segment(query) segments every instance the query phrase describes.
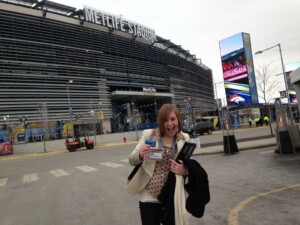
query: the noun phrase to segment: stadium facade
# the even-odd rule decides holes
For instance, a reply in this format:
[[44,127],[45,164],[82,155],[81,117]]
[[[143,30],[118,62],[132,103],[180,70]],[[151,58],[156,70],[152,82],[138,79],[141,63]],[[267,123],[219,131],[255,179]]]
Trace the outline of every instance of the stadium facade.
[[24,0],[22,1],[0,1],[0,99],[0,112],[2,128],[9,122],[9,126],[13,127],[20,123],[30,124],[43,122],[68,121],[72,120],[74,124],[101,123],[103,132],[113,132],[124,127],[126,123],[131,123],[133,117],[139,117],[139,123],[154,122],[157,111],[162,104],[167,102],[176,104],[186,116],[191,111],[197,116],[215,109],[213,86],[212,71],[191,53],[180,46],[156,35],[155,30],[118,16],[88,7],[78,9],[49,1]]

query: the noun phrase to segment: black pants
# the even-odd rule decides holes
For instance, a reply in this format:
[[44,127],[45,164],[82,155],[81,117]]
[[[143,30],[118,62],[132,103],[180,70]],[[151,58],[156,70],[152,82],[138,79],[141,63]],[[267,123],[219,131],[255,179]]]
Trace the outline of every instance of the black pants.
[[140,212],[142,223],[142,225],[160,225],[162,224],[163,208],[162,204],[158,203],[140,202],[139,203]]

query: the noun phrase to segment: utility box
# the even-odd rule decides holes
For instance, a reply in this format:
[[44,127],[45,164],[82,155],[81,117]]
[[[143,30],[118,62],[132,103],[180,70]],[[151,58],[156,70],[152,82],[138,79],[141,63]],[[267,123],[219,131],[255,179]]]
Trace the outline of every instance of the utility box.
[[290,135],[291,141],[293,144],[293,148],[294,146],[295,151],[300,151],[300,133],[299,126],[297,125],[292,125],[288,127]]
[[[275,99],[276,119],[276,138],[278,149],[280,154],[289,153],[295,153],[295,148],[294,143],[296,143],[296,130],[292,124],[291,116],[288,107],[284,107],[281,102],[280,98]],[[298,138],[299,140],[299,135]]]

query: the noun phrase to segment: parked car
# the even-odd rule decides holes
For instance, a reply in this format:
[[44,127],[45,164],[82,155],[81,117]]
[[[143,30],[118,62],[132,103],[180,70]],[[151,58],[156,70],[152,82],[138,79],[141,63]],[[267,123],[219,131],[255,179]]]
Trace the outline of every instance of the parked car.
[[201,122],[197,122],[195,125],[195,134],[198,134],[203,135],[205,133],[209,134],[210,135],[211,135],[214,129],[214,127],[212,123],[208,121],[205,121]]
[[[199,134],[202,135],[205,133],[211,135],[214,129],[214,127],[212,123],[208,121],[203,121],[195,123],[196,130],[195,131],[195,135]],[[184,125],[182,129],[182,131],[189,134],[189,135],[193,135],[194,131],[194,127],[193,124],[189,124],[191,125]]]

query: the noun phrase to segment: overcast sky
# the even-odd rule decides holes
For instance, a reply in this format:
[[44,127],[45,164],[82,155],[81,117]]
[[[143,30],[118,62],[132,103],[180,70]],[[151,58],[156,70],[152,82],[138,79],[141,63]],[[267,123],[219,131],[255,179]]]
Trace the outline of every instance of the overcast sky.
[[[214,82],[223,82],[221,66],[219,46],[219,41],[226,38],[241,32],[249,33],[251,38],[254,65],[258,66],[272,62],[272,67],[281,74],[281,63],[278,48],[267,51],[259,55],[253,55],[256,51],[265,49],[279,43],[281,44],[284,64],[288,64],[300,61],[300,0],[192,0],[87,0],[54,0],[52,1],[82,9],[85,5],[117,15],[121,14],[124,18],[129,19],[154,29],[157,35],[170,40],[174,43],[181,46],[192,54],[196,54],[196,57],[201,59],[204,64],[211,68],[213,72]],[[218,84],[218,98],[226,96],[222,84]],[[284,83],[283,76],[277,76],[278,81],[283,83],[281,89],[284,89]]]

